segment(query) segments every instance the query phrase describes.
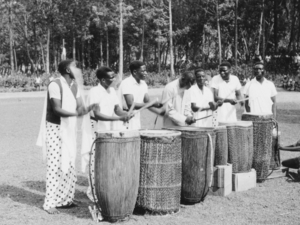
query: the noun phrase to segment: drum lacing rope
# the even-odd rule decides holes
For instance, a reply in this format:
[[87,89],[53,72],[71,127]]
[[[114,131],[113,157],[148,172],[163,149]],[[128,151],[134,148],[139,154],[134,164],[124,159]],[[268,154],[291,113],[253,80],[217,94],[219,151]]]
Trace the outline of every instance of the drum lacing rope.
[[96,138],[92,144],[91,149],[89,155],[89,178],[91,186],[91,190],[94,201],[94,203],[96,206],[100,214],[101,210],[97,203],[94,191],[94,187],[92,186],[94,186],[92,182],[91,167],[91,160],[93,148],[97,140],[101,138]]
[[[279,133],[279,130],[278,121],[273,118],[272,119],[273,125],[273,129],[276,129],[277,133],[276,141],[275,146],[277,146],[278,148],[279,142],[279,135],[278,137]],[[272,174],[275,169],[271,169],[273,170],[270,172],[265,180]],[[279,157],[279,163],[280,161],[280,154],[278,155]],[[272,134],[272,139],[273,137],[273,132]],[[272,150],[273,152],[273,149]]]

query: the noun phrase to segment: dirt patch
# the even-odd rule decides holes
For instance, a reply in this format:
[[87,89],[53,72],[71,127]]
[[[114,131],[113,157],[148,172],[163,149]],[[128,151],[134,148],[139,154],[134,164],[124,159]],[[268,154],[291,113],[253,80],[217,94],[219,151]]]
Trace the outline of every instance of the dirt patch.
[[[23,224],[37,225],[74,224],[79,225],[96,224],[92,221],[87,207],[91,204],[85,194],[88,183],[86,174],[80,173],[80,160],[78,156],[76,164],[78,174],[75,198],[81,202],[79,207],[69,210],[61,210],[61,214],[53,216],[47,214],[42,209],[45,191],[45,180],[46,168],[43,162],[41,149],[35,146],[36,139],[39,127],[43,102],[43,98],[0,99],[0,113],[1,117],[0,130],[0,156],[1,160],[0,167],[0,224],[10,225]],[[299,180],[295,182],[287,178],[268,180],[262,184],[258,184],[256,188],[245,192],[233,193],[227,197],[221,197],[207,196],[204,202],[194,205],[181,205],[180,212],[175,214],[163,216],[157,216],[134,214],[128,224],[248,224],[299,224],[300,217],[299,210],[300,204],[299,197],[300,191]],[[278,103],[279,112],[279,125],[281,133],[281,142],[284,146],[295,142],[300,138],[299,110],[294,103],[287,104],[282,101]],[[144,110],[142,117],[143,128],[161,128],[161,117],[155,123],[156,115]],[[282,152],[281,157],[285,159],[298,156],[299,153]],[[238,113],[241,114],[241,108]]]

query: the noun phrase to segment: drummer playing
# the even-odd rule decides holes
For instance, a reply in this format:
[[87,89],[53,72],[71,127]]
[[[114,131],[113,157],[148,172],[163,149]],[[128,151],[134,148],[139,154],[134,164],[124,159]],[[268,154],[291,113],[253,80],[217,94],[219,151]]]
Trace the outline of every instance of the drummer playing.
[[[147,75],[146,65],[140,61],[134,61],[130,64],[129,68],[131,72],[131,75],[123,80],[120,85],[119,90],[119,95],[121,105],[123,102],[127,103],[122,106],[127,105],[128,110],[134,102],[134,109],[138,110],[146,105],[150,100],[148,93],[148,87],[145,81],[145,78]],[[134,116],[129,122],[128,128],[138,130],[136,129],[141,129],[140,112],[134,114]],[[161,108],[163,105],[157,102],[151,106],[157,108]]]
[[162,102],[166,101],[165,106],[165,110],[163,122],[163,126],[166,127],[181,126],[190,125],[195,122],[195,119],[189,105],[188,104],[190,96],[189,91],[190,87],[194,84],[195,80],[193,72],[189,71],[185,71],[180,78],[173,81],[167,84],[164,89],[162,96]]
[[264,76],[264,63],[261,61],[257,61],[254,65],[253,72],[255,77],[250,82],[245,88],[245,95],[247,99],[249,97],[245,104],[246,111],[255,114],[273,114],[276,119],[276,98],[277,92],[274,83],[268,80]]
[[[82,156],[83,160],[82,162],[84,171],[87,164],[88,158],[89,160],[88,154],[91,148],[90,144],[95,140],[95,135],[97,131],[105,131],[114,130],[114,121],[121,121],[126,122],[133,117],[133,113],[129,113],[124,111],[119,105],[119,100],[115,90],[111,85],[115,79],[115,74],[113,70],[107,67],[100,67],[96,73],[99,83],[96,87],[91,88],[88,94],[87,101],[88,104],[97,104],[97,106],[94,110],[90,112],[90,116],[91,120],[83,129],[83,138],[88,138],[92,140],[88,141],[83,139],[83,143],[89,143],[86,146],[83,144],[82,149]],[[90,183],[87,191],[87,195],[90,200],[94,201],[91,190]],[[94,159],[95,147],[92,152],[91,163],[91,168],[95,168],[94,167]],[[92,129],[91,136],[87,135],[87,129]],[[92,178],[92,182],[94,179],[94,169],[91,170]],[[86,119],[84,119],[84,123],[86,123]]]
[[[214,96],[216,102],[220,101],[224,103],[217,109],[218,118],[218,122],[222,121],[223,122],[237,122],[236,110],[235,106],[237,103],[237,99],[241,99],[241,85],[239,80],[237,76],[231,74],[231,64],[228,62],[224,62],[220,64],[219,69],[220,74],[212,78],[212,82],[211,86],[213,90]],[[243,101],[239,104],[243,105]]]
[[[196,118],[200,118],[212,115],[213,111],[217,110],[218,104],[214,102],[214,98],[211,89],[205,86],[206,77],[205,73],[203,69],[196,69],[195,72],[196,84],[191,87],[190,90],[191,98],[191,102],[190,106],[195,115]],[[210,117],[202,120],[198,120],[195,124],[195,126],[200,127],[212,127],[213,125],[213,119],[214,118]]]

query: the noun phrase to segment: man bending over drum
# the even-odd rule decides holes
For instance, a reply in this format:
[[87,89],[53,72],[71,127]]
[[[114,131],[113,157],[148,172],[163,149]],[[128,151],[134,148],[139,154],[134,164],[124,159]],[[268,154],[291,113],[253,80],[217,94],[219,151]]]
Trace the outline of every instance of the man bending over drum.
[[[96,104],[97,106],[94,110],[90,112],[90,118],[84,118],[84,122],[82,148],[82,167],[84,172],[89,159],[89,154],[90,149],[93,141],[95,140],[97,131],[104,131],[115,130],[114,121],[119,121],[128,122],[131,117],[133,117],[133,113],[130,113],[123,111],[119,104],[119,100],[117,94],[115,90],[111,85],[115,79],[115,74],[111,68],[105,67],[101,67],[96,71],[96,75],[100,83],[95,87],[91,88],[88,95],[87,102],[89,104]],[[94,188],[94,163],[95,145],[93,148],[91,159],[91,171],[93,186]],[[92,194],[91,185],[90,183],[86,194],[90,200],[94,201]]]
[[[190,106],[192,110],[195,114],[194,113],[195,118],[202,118],[207,117],[209,118],[201,119],[203,120],[198,120],[195,124],[195,126],[200,127],[210,127],[214,126],[213,121],[214,121],[213,116],[213,112],[211,112],[216,110],[219,104],[214,102],[214,98],[211,89],[205,86],[206,77],[205,73],[203,69],[196,69],[195,72],[196,84],[194,85],[190,88],[191,100],[191,104]],[[221,100],[220,103],[221,105]]]
[[252,79],[245,88],[245,94],[246,98],[249,97],[249,100],[247,100],[245,105],[246,111],[256,114],[273,114],[276,119],[276,98],[277,92],[274,83],[268,80],[264,76],[264,65],[262,61],[259,61],[255,63],[253,70],[255,78]]
[[181,126],[190,125],[196,121],[191,110],[190,105],[188,108],[188,104],[190,101],[190,96],[189,91],[190,87],[194,84],[195,80],[193,73],[190,71],[188,71],[183,73],[181,77],[167,84],[164,89],[162,96],[162,102],[166,102],[165,105],[165,110],[163,122],[163,126],[166,127]]
[[75,62],[68,60],[64,60],[58,66],[58,70],[62,75],[54,80],[48,85],[47,99],[44,110],[40,132],[37,145],[42,146],[46,152],[47,162],[46,187],[46,195],[43,207],[49,214],[56,214],[60,212],[56,208],[69,208],[74,207],[77,205],[73,202],[75,190],[76,174],[75,170],[76,146],[76,140],[77,128],[76,130],[77,117],[86,114],[96,106],[91,105],[87,108],[83,107],[83,102],[76,83],[75,82],[75,74],[80,70],[76,68]]
[[[231,74],[231,64],[228,62],[223,62],[219,67],[220,74],[212,78],[212,82],[211,86],[213,90],[214,96],[216,102],[221,101],[223,104],[217,109],[218,119],[217,117],[218,122],[233,122],[237,121],[236,111],[235,104],[237,104],[237,99],[241,99],[241,91],[240,93],[241,86],[240,82],[237,76]],[[240,103],[243,105],[243,102]]]
[[[148,86],[144,80],[147,75],[146,66],[143,62],[139,61],[134,61],[130,64],[129,68],[131,72],[131,75],[123,80],[120,85],[119,90],[119,94],[120,102],[123,106],[125,109],[127,104],[128,110],[134,102],[134,109],[138,110],[143,107],[148,103],[150,99],[148,93]],[[140,112],[136,112],[133,118],[129,122],[128,129],[134,129],[136,130],[141,128]],[[163,106],[157,102],[151,106],[156,108],[160,108]]]

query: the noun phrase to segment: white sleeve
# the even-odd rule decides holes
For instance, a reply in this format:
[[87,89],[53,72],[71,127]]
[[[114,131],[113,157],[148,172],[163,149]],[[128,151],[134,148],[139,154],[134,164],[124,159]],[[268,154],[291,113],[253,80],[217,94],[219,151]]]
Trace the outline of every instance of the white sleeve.
[[51,82],[49,86],[48,87],[49,97],[50,99],[53,98],[61,100],[61,92],[59,86],[56,82]]
[[198,97],[195,91],[195,88],[193,87],[191,87],[190,94],[190,99],[191,103],[196,103],[197,101],[197,97]]
[[122,94],[123,95],[129,94],[134,95],[134,90],[133,86],[128,83],[130,82],[126,82],[126,81],[125,79],[122,83],[121,88],[120,86]]
[[[173,104],[173,99],[172,99],[166,103],[166,109],[165,116],[169,117],[174,123],[180,126],[184,126],[185,124],[186,117],[187,116],[183,115],[176,110]],[[172,97],[175,97],[176,99],[176,93],[174,94],[168,87],[166,88],[165,88],[163,92],[163,96],[162,99],[164,100],[168,99]]]
[[219,88],[217,76],[216,76],[212,78],[211,83],[211,88],[217,89],[218,91]]
[[240,81],[238,77],[236,77],[236,91],[240,90],[242,86],[241,85]]

